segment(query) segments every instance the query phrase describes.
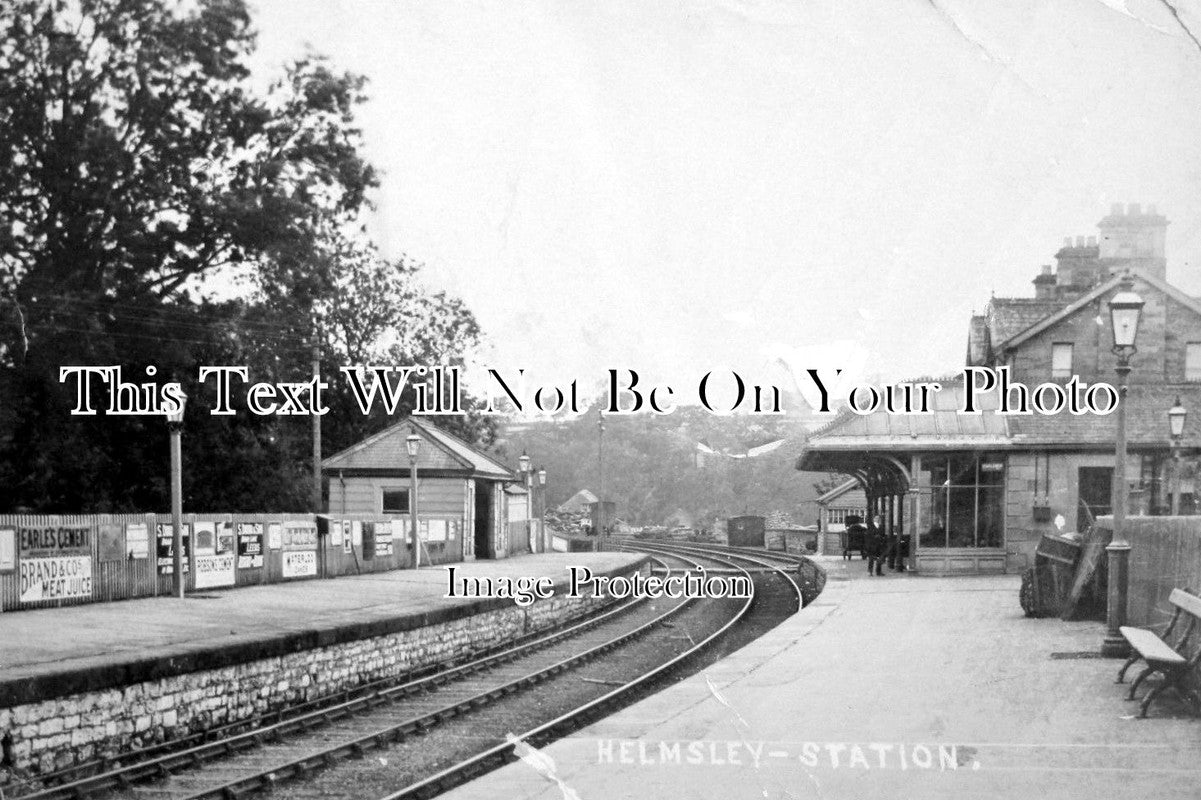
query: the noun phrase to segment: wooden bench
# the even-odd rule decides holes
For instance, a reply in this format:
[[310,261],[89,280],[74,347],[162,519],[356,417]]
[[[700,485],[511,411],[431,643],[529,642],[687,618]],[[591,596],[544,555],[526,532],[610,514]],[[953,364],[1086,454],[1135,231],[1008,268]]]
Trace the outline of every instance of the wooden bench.
[[[1168,601],[1174,608],[1172,617],[1162,636],[1148,629],[1123,626],[1119,630],[1134,652],[1119,671],[1117,682],[1122,683],[1128,669],[1141,660],[1147,665],[1132,683],[1127,699],[1135,699],[1137,688],[1149,677],[1157,673],[1163,675],[1163,680],[1148,692],[1142,702],[1139,717],[1145,719],[1151,702],[1167,688],[1176,688],[1178,692],[1195,703],[1201,710],[1201,696],[1195,688],[1185,685],[1184,681],[1201,661],[1201,642],[1194,641],[1194,633],[1198,633],[1197,639],[1201,639],[1198,624],[1201,620],[1201,598],[1178,588],[1172,591]],[[1191,643],[1193,652],[1188,654]]]

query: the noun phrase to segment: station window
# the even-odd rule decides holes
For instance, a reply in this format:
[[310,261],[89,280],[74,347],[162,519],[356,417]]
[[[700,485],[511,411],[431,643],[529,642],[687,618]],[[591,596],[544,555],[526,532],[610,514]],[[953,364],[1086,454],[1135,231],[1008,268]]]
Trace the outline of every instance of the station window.
[[1054,343],[1052,346],[1052,355],[1051,374],[1052,378],[1070,378],[1072,375],[1073,347],[1073,343]]
[[931,487],[928,504],[924,503],[923,523],[927,519],[931,522],[921,532],[920,547],[927,548],[997,548],[1002,547],[1004,523],[1004,460],[999,456],[963,454],[957,455],[924,457],[922,466]]
[[1185,363],[1185,380],[1190,381],[1201,381],[1201,342],[1190,342],[1186,344]]
[[404,514],[409,512],[409,489],[384,489],[382,492],[382,503],[381,512],[385,514]]

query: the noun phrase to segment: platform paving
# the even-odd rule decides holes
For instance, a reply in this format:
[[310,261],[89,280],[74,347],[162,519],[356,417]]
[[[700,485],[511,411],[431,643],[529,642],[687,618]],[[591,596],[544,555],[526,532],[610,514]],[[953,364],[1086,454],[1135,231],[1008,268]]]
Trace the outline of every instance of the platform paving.
[[[485,602],[446,597],[447,573],[441,566],[220,590],[200,590],[184,598],[158,597],[68,607],[25,610],[0,614],[0,681],[10,686],[58,674],[94,673],[149,659],[165,663],[202,652],[258,643],[267,640],[320,641],[323,636],[345,634],[348,629],[367,630],[403,621],[411,627],[451,614],[471,613],[512,600]],[[626,569],[643,557],[624,553],[548,553],[497,560],[455,564],[461,575],[496,578],[547,575],[558,581],[568,580],[567,565],[585,565],[597,573]]]
[[831,571],[826,589],[814,604],[755,642],[692,677],[518,761],[443,795],[454,800],[525,798],[557,800],[801,798],[917,800],[921,798],[1201,798],[1201,723],[1179,702],[1156,703],[1148,720],[1135,719],[1137,704],[1124,702],[1125,688],[1113,684],[1120,662],[1093,657],[1104,637],[1101,623],[1025,618],[1019,606],[1017,576],[938,578],[896,574],[867,578],[865,562],[822,559]]

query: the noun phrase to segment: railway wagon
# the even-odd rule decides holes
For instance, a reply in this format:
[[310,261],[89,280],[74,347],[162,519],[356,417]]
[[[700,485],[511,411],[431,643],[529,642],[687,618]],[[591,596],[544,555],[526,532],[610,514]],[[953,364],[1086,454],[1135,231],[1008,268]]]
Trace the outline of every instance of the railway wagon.
[[765,518],[761,516],[746,515],[728,519],[727,526],[728,545],[735,546],[765,547]]

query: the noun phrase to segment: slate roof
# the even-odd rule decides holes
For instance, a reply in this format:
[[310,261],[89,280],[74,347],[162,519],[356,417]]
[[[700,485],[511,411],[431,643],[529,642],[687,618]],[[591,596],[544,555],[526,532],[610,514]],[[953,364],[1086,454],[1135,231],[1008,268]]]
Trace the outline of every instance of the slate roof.
[[1067,306],[1069,302],[1061,300],[1042,300],[1030,298],[994,298],[989,302],[986,314],[991,343],[994,350],[1007,341]]
[[980,396],[981,414],[962,414],[958,412],[965,404],[964,388],[960,378],[940,379],[941,391],[931,394],[931,414],[891,414],[882,407],[873,414],[857,415],[845,407],[833,421],[810,436],[804,450],[859,450],[874,448],[890,450],[969,449],[1010,446],[1007,417],[990,413],[997,405],[996,391]]
[[595,494],[586,489],[581,489],[566,501],[558,506],[557,510],[563,512],[575,512],[586,510],[589,505],[596,503],[598,499]]
[[466,476],[490,478],[508,481],[517,480],[516,475],[502,464],[455,436],[420,418],[409,417],[324,460],[322,464],[323,472],[336,472],[340,470],[360,470],[390,472],[402,471],[410,468],[405,439],[415,432],[424,442],[418,452],[417,470],[433,469],[461,472]]
[[[837,452],[908,452],[958,449],[1020,450],[1029,449],[1109,449],[1116,445],[1117,414],[1091,414],[1073,415],[1067,410],[1055,415],[998,415],[996,391],[979,395],[981,415],[958,414],[964,399],[962,383],[946,384],[939,394],[933,415],[895,415],[882,410],[863,417],[846,411],[807,441],[803,454],[797,462],[797,469],[813,469],[818,462],[815,454]],[[1126,401],[1128,447],[1164,449],[1170,445],[1167,411],[1178,399],[1189,412],[1181,444],[1187,448],[1201,448],[1201,383],[1130,385]]]

